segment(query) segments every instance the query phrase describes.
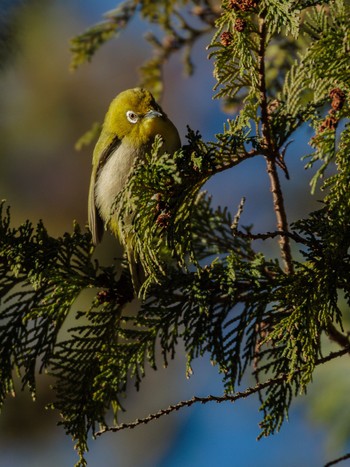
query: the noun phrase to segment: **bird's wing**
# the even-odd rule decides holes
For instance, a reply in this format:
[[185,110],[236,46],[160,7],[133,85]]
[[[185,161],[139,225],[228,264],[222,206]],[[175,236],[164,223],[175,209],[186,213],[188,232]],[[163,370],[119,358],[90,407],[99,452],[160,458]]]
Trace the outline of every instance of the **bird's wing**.
[[96,181],[101,168],[106,162],[108,158],[115,150],[119,146],[121,142],[117,137],[109,138],[110,142],[108,145],[108,139],[104,133],[102,132],[94,150],[92,172],[90,182],[88,202],[88,221],[90,232],[91,230],[93,244],[96,245],[102,240],[104,229],[104,223],[98,212],[96,205],[95,192]]

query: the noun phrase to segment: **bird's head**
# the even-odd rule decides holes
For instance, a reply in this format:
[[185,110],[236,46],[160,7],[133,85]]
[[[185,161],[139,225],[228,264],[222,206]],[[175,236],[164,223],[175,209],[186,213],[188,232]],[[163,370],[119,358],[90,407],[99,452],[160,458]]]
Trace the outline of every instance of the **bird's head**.
[[161,108],[156,102],[153,96],[148,90],[141,88],[135,88],[121,92],[112,102],[109,108],[104,124],[104,129],[109,133],[117,136],[121,141],[125,136],[129,136],[132,134],[153,133],[152,127],[157,125],[154,119],[159,119],[166,120],[167,118]]

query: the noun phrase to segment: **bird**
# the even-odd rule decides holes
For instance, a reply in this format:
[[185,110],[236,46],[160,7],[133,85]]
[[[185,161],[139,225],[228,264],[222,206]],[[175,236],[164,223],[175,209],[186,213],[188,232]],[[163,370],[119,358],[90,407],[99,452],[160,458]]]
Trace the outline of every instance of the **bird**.
[[132,222],[133,216],[129,216],[123,221],[129,224],[126,229],[124,224],[123,234],[118,220],[112,211],[116,198],[123,189],[132,173],[136,161],[144,159],[146,154],[150,154],[156,135],[160,135],[163,143],[161,154],[165,153],[172,154],[181,147],[180,137],[177,129],[156,101],[150,91],[144,88],[139,87],[125,90],[118,94],[112,101],[106,114],[99,137],[93,152],[91,176],[88,201],[88,223],[92,236],[92,243],[96,246],[101,242],[104,231],[108,229],[117,237],[124,248],[128,259],[130,272],[134,291],[137,296],[145,279],[145,274],[137,256],[132,249]]

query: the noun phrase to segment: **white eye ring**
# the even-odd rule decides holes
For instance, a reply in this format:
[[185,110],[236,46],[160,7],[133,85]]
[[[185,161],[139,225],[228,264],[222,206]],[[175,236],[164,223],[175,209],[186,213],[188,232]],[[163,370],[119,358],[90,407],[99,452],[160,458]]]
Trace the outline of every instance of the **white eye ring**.
[[130,110],[126,112],[126,116],[129,122],[135,124],[138,120],[139,119],[138,115],[134,112]]

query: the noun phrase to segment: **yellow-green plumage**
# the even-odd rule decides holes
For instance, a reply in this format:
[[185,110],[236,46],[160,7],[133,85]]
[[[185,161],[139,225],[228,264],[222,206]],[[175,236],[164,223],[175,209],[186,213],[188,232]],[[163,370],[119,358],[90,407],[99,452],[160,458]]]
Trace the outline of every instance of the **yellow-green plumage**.
[[131,249],[129,235],[123,239],[120,231],[118,221],[111,216],[111,209],[117,195],[124,187],[136,159],[141,158],[149,152],[157,134],[163,138],[163,151],[171,154],[181,147],[179,135],[177,129],[158,105],[149,91],[141,88],[135,88],[120,93],[112,102],[106,115],[100,136],[93,153],[92,171],[89,194],[89,225],[92,235],[92,240],[95,245],[101,241],[104,229],[108,228],[118,237],[126,250],[133,282],[136,294],[144,278],[141,268],[137,266],[137,259]]

